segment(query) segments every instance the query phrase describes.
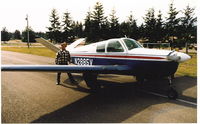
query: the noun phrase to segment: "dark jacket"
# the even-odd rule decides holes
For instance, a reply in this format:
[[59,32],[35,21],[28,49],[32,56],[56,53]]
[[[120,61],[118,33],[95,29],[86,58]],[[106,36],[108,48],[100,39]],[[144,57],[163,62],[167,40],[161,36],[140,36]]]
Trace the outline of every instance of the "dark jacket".
[[55,63],[58,65],[68,65],[68,61],[69,63],[71,59],[69,51],[65,50],[59,50],[56,55]]

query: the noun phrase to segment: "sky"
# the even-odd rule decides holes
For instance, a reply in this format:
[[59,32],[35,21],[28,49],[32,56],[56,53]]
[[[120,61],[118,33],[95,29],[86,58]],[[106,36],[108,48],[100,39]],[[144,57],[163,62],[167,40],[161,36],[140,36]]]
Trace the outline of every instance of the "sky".
[[[51,11],[54,7],[56,9],[59,15],[61,22],[64,11],[70,12],[72,19],[76,21],[83,21],[85,18],[88,11],[92,11],[96,2],[101,2],[104,8],[105,16],[109,16],[113,8],[116,10],[116,16],[119,17],[119,21],[121,22],[127,19],[131,11],[138,24],[140,24],[143,22],[143,18],[147,12],[150,7],[155,9],[156,16],[160,9],[163,15],[163,19],[167,17],[167,13],[169,10],[169,4],[173,1],[171,0],[1,0],[0,5],[0,13],[1,17],[0,22],[0,28],[6,27],[9,32],[13,32],[17,30],[23,31],[27,24],[25,18],[28,13],[29,19],[29,25],[33,30],[37,32],[41,31],[45,32],[50,24],[49,19]],[[198,0],[173,0],[175,6],[179,10],[183,10],[188,5],[196,8],[194,13],[197,13],[197,4]],[[178,16],[182,16],[181,12]]]

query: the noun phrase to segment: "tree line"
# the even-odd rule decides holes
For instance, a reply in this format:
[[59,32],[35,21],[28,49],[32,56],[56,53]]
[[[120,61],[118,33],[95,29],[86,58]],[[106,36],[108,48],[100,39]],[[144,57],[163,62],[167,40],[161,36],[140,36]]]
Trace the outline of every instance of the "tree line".
[[[108,39],[112,38],[127,37],[142,41],[154,43],[161,42],[168,42],[176,46],[183,46],[187,43],[197,43],[197,17],[194,17],[194,12],[195,8],[191,8],[188,4],[185,9],[181,10],[177,10],[172,2],[169,6],[169,9],[167,17],[163,17],[162,13],[160,10],[156,16],[154,8],[149,8],[143,18],[144,22],[140,25],[137,24],[137,20],[134,17],[133,13],[131,12],[127,19],[123,22],[119,22],[119,17],[116,16],[116,12],[113,8],[109,16],[105,16],[103,4],[97,1],[92,11],[89,10],[86,14],[86,16],[83,22],[74,21],[71,16],[69,11],[63,13],[62,19],[61,20],[56,9],[52,9],[49,20],[51,25],[47,27],[48,31],[44,33],[42,32],[35,32],[31,29],[34,38],[35,36],[39,37],[43,37],[49,39],[54,43],[66,42],[70,43],[77,38],[86,37],[87,42],[90,43]],[[13,34],[14,38],[22,38],[26,42],[26,29],[22,34],[18,36],[19,31],[15,31]],[[183,17],[176,17],[182,13]],[[1,33],[5,32],[4,28]]]
[[[27,42],[27,31],[28,31],[26,28],[24,31],[20,32],[19,30],[15,30],[14,32],[10,32],[5,28],[7,27],[3,27],[1,31],[1,41],[8,41],[12,39],[14,40],[18,39],[16,40],[22,40],[23,42]],[[47,39],[48,37],[47,38],[46,33],[42,32],[34,32],[33,29],[32,30],[29,26],[29,35],[30,42],[36,42],[35,39],[37,37],[42,37]]]

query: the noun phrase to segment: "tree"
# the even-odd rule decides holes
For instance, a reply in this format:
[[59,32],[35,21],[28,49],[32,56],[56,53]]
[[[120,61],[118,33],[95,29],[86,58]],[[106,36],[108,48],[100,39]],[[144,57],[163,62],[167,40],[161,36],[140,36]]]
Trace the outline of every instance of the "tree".
[[87,13],[84,24],[85,28],[84,29],[84,36],[88,38],[85,40],[90,41],[93,39],[92,34],[92,25],[91,14],[90,9]]
[[96,2],[96,4],[94,8],[94,10],[91,16],[92,20],[96,21],[99,26],[100,28],[101,26],[105,21],[106,19],[106,17],[104,17],[104,10],[103,6],[100,2]]
[[4,27],[1,32],[1,41],[9,41],[10,40],[10,36],[8,31],[7,31],[6,27]]
[[133,16],[132,11],[128,18],[128,20],[121,23],[119,27],[121,28],[119,28],[120,34],[120,36],[123,37],[128,37],[136,39],[138,39],[138,33],[139,35],[138,28],[136,22],[136,21]]
[[129,29],[130,27],[128,23],[124,21],[124,23],[123,21],[120,25],[120,30],[119,28],[120,32],[120,36],[123,37],[130,37],[128,35],[129,33]]
[[[189,5],[187,6],[186,7],[183,12],[184,16],[185,17],[181,17],[181,35],[182,33],[181,37],[183,40],[182,42],[187,44],[188,43],[190,42],[191,44],[192,37],[196,37],[197,30],[195,30],[195,24],[197,20],[197,18],[192,16],[194,16],[194,11],[195,9],[190,7]],[[186,47],[186,53],[188,53],[188,47]]]
[[45,39],[48,39],[48,37],[46,33],[42,32],[35,32],[35,37],[41,37]]
[[70,16],[70,13],[67,11],[64,13],[63,19],[62,23],[63,21],[62,27],[63,25],[63,34],[62,32],[63,41],[69,41],[71,36],[72,36],[71,31],[72,33],[72,20]]
[[141,39],[145,39],[146,37],[145,31],[145,27],[143,23],[138,27],[138,34],[139,32],[138,37]]
[[61,35],[61,31],[60,30],[61,28],[59,20],[59,17],[57,13],[56,9],[52,9],[52,10],[49,21],[50,21],[51,25],[52,26],[48,27],[49,32],[46,33],[48,33],[48,37],[49,37],[52,42],[53,40],[53,43],[57,42],[61,42],[61,38],[62,40]]
[[106,40],[110,38],[110,34],[108,33],[110,33],[109,22],[107,18],[106,18],[104,22],[101,27],[101,33],[100,31],[101,35],[101,36],[99,40]]
[[136,21],[133,16],[132,11],[128,18],[128,21],[129,29],[127,29],[128,31],[128,35],[130,38],[137,39],[139,38],[138,35],[139,34],[137,25]]
[[81,22],[80,23],[77,21],[75,22],[74,20],[72,27],[72,34],[74,37],[75,38],[79,38],[83,37],[83,26]]
[[166,32],[166,36],[169,40],[172,48],[173,46],[174,40],[174,36],[177,36],[177,30],[179,25],[179,21],[180,19],[176,17],[178,15],[179,11],[175,10],[177,9],[175,8],[173,3],[172,2],[169,6],[169,13],[168,11],[169,16],[166,20],[165,28]]
[[94,10],[91,15],[91,26],[90,31],[91,29],[90,35],[93,35],[91,40],[94,42],[104,39],[107,34],[106,33],[108,32],[106,27],[108,23],[106,17],[104,17],[104,12],[103,5],[99,2],[97,2],[94,8]]
[[160,9],[156,19],[155,32],[156,32],[155,36],[155,40],[158,41],[162,41],[164,36],[164,31],[163,27],[162,14],[161,12]]
[[120,37],[119,30],[119,26],[118,17],[116,17],[116,11],[113,9],[110,15],[110,18],[109,23],[110,29],[109,34],[106,35],[110,35],[109,38],[115,38]]
[[145,25],[145,33],[146,37],[149,41],[150,42],[156,42],[156,38],[155,37],[156,33],[157,33],[155,29],[156,25],[156,20],[155,16],[154,12],[155,14],[154,8],[150,8],[145,15],[144,19],[145,23],[144,27]]
[[30,28],[27,30],[26,28],[22,33],[22,40],[23,42],[27,42],[28,41],[27,36],[27,32],[29,29],[29,41],[32,42],[36,42],[35,39],[35,32]]
[[21,34],[19,30],[15,30],[14,35],[13,33],[14,39],[21,39]]

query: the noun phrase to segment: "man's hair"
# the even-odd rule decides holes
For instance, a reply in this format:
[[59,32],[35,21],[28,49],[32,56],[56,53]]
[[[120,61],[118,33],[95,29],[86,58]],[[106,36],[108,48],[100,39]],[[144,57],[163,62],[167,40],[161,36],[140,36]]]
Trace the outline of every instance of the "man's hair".
[[65,45],[66,46],[68,45],[66,44],[68,43],[65,42],[61,43],[61,46]]

